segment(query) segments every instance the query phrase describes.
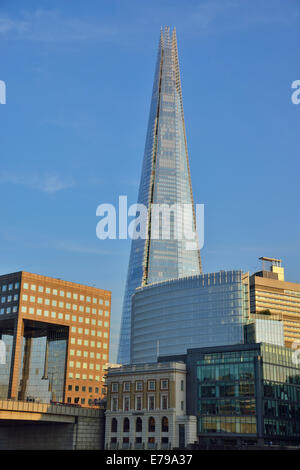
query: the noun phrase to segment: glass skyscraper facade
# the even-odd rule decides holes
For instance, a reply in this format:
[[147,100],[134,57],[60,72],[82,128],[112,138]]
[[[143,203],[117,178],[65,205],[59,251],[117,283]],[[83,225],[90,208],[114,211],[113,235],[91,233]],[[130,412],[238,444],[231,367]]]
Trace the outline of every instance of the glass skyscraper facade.
[[241,271],[223,271],[215,273],[211,273],[158,283],[137,289],[133,297],[132,310],[131,363],[155,362],[158,355],[165,356],[173,354],[185,354],[189,348],[240,344],[244,343],[244,325],[247,321],[249,316],[249,276]]
[[[176,35],[175,30],[170,34],[169,28],[165,28],[161,33],[152,96],[142,171],[138,199],[138,203],[143,205],[148,209],[147,232],[145,239],[141,238],[132,241],[123,307],[118,356],[118,362],[125,364],[130,362],[131,318],[131,298],[136,288],[150,283],[200,274],[202,270],[197,238],[192,250],[190,243],[177,235],[183,227],[189,227],[195,234],[196,225],[188,158],[178,58]],[[186,212],[171,212],[168,224],[169,236],[167,237],[162,229],[162,221],[158,220],[158,232],[159,236],[155,238],[150,236],[154,223],[151,211],[154,205],[184,205],[190,209]]]

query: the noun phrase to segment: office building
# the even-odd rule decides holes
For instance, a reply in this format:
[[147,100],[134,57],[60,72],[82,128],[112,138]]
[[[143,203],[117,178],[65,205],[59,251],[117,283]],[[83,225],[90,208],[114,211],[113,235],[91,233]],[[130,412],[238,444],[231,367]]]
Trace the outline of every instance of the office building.
[[300,342],[300,284],[292,282],[285,281],[284,272],[281,260],[271,258],[263,257],[259,259],[263,262],[262,270],[250,276],[250,309],[252,318],[263,315],[270,318],[279,319],[283,321],[285,345],[290,348],[294,342]]
[[244,342],[244,325],[249,319],[249,276],[241,271],[221,271],[215,273],[203,274],[196,276],[156,283],[137,289],[132,301],[132,326],[131,359],[132,364],[147,362],[156,362],[158,355],[184,354],[191,348],[210,346],[219,346]]
[[109,369],[107,377],[107,403],[105,437],[105,449],[172,449],[176,447],[186,447],[197,440],[196,429],[196,416],[186,416],[186,367],[185,363],[167,362],[162,363],[130,365]]
[[[201,270],[201,263],[197,237],[191,248],[191,242],[177,235],[181,229],[184,234],[186,227],[195,233],[196,225],[187,148],[177,48],[175,28],[170,36],[169,28],[165,28],[161,33],[151,103],[147,135],[138,198],[138,203],[144,205],[148,210],[147,223],[148,231],[146,237],[132,240],[126,285],[125,289],[118,356],[118,363],[126,364],[130,362],[131,322],[131,298],[136,288],[150,283],[200,274]],[[169,214],[169,219],[158,223],[158,237],[151,237],[150,233],[155,224],[150,208],[163,204],[170,206],[181,205],[191,208],[188,214],[178,216],[178,212]],[[163,230],[166,223],[168,235]]]
[[244,444],[274,444],[297,445],[300,441],[300,367],[295,360],[294,353],[291,349],[277,345],[261,343],[232,345],[209,348],[200,348],[188,350],[186,355],[161,357],[158,361],[185,361],[187,369],[187,414],[197,416],[197,431],[199,446],[206,448],[216,444],[226,444],[232,446],[240,446]]
[[44,403],[61,402],[91,407],[105,395],[104,379],[105,366],[109,359],[109,337],[110,327],[111,293],[108,291],[84,285],[22,271],[0,276],[0,339],[5,346],[6,356],[0,365],[0,398],[40,402]]

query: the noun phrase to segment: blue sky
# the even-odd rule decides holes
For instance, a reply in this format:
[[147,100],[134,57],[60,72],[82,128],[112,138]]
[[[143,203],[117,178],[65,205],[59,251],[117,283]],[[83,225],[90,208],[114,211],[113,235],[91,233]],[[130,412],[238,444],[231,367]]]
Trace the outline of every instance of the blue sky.
[[299,157],[300,106],[291,103],[291,83],[299,78],[300,4],[299,0],[185,0],[109,0],[84,2],[77,0],[13,0],[0,0],[0,77],[7,85],[7,104],[0,106],[0,186],[1,208],[0,243],[0,274],[25,270],[112,290],[111,360],[115,361],[123,292],[131,242],[124,240],[99,241],[96,237],[96,207],[101,203],[116,203],[119,195],[127,195],[130,204],[136,201],[142,161],[159,33],[161,25],[176,26],[177,33],[190,164],[195,203],[205,203],[205,244],[201,254],[205,272],[237,268],[252,272],[259,268],[258,256],[282,257],[286,269],[286,278],[292,281],[300,281]]

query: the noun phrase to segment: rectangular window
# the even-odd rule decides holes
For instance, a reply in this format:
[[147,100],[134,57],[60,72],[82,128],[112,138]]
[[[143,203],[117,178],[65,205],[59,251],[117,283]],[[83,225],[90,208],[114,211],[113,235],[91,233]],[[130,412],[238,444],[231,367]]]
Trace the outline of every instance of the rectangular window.
[[112,404],[111,409],[113,411],[118,411],[118,398],[114,397],[112,399],[111,406]]
[[126,396],[125,396],[123,400],[123,411],[129,411],[130,407],[130,397]]
[[118,383],[112,383],[111,386],[111,391],[114,392],[118,392]]
[[156,381],[154,380],[149,380],[148,383],[148,390],[151,391],[155,390],[156,388]]
[[141,411],[142,409],[142,397],[140,396],[136,396],[136,399],[135,408],[137,411]]
[[143,389],[143,382],[141,381],[137,381],[136,384],[136,391],[142,391]]
[[148,398],[148,410],[154,410],[155,408],[155,396],[153,395],[149,395]]
[[163,379],[160,381],[161,389],[162,390],[168,390],[168,381],[167,379]]
[[166,410],[168,409],[168,395],[162,395],[161,398],[161,409]]
[[130,392],[130,382],[124,382],[123,387],[123,391],[126,392]]

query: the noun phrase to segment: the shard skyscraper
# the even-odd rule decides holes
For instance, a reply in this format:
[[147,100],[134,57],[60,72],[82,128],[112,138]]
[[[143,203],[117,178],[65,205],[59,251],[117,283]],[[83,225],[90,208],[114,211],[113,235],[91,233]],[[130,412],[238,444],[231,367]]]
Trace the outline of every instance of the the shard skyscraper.
[[[168,26],[161,33],[153,88],[141,178],[138,197],[138,203],[143,204],[149,209],[156,204],[165,204],[169,205],[180,204],[188,205],[192,208],[189,221],[195,230],[196,225],[187,148],[178,57],[176,33],[174,28],[171,36]],[[201,270],[200,252],[196,241],[196,249],[189,249],[185,240],[175,238],[176,227],[172,227],[175,219],[170,217],[170,231],[172,236],[166,239],[162,237],[154,239],[149,236],[145,239],[140,238],[132,241],[123,307],[118,356],[118,364],[130,364],[131,297],[137,287],[156,282],[171,279],[200,274]],[[151,211],[148,210],[148,228],[151,228]]]

